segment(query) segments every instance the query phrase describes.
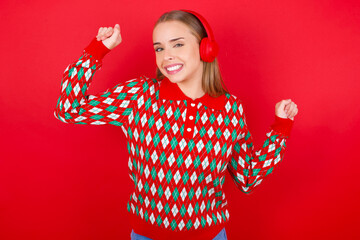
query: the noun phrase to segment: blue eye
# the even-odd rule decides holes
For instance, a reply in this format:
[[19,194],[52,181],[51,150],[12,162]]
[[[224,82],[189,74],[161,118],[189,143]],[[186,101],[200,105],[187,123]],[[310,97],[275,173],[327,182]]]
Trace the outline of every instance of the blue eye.
[[[179,43],[174,46],[178,46],[177,45],[183,46],[184,44]],[[162,49],[163,48],[158,48],[154,50],[157,52],[159,52],[158,49]]]

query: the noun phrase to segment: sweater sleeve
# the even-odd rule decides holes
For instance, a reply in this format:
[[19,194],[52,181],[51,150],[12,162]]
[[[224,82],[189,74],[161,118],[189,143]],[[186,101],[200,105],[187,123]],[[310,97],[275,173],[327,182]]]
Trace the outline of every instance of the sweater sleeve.
[[243,109],[243,105],[240,103],[239,108],[241,112],[241,116],[239,121],[241,129],[238,135],[233,149],[231,158],[227,168],[233,180],[238,188],[244,193],[249,194],[262,182],[264,178],[273,172],[283,158],[286,147],[286,142],[290,135],[293,124],[293,120],[289,119],[281,118],[275,115],[275,120],[266,134],[266,138],[262,146],[258,149],[254,149],[253,139],[248,127]]
[[84,49],[81,57],[76,61],[72,63],[65,69],[61,83],[60,96],[57,102],[54,113],[55,117],[65,123],[84,124],[100,125],[109,124],[121,126],[126,122],[134,107],[139,93],[141,93],[144,80],[144,76],[122,82],[113,87],[108,89],[104,92],[94,95],[88,95],[87,92],[96,71],[101,69],[103,57],[110,51],[101,41],[97,41],[95,37],[88,46]]

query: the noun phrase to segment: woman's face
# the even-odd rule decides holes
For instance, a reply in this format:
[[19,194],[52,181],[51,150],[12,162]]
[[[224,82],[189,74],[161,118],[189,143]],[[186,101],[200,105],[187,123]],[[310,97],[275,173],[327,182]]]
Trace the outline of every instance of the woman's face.
[[[199,45],[195,36],[191,33],[189,28],[184,24],[178,21],[170,21],[166,22],[162,22],[155,27],[153,31],[153,40],[157,66],[164,76],[166,76],[170,81],[175,83],[180,82],[197,80],[201,81],[203,69],[203,62],[200,58]],[[167,69],[169,65],[175,67],[172,69]]]

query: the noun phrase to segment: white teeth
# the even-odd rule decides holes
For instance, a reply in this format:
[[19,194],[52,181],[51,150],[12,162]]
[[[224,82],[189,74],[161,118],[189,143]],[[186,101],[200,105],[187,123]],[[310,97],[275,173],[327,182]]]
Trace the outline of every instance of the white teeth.
[[174,66],[166,69],[169,71],[173,71],[178,69],[183,65],[178,65]]

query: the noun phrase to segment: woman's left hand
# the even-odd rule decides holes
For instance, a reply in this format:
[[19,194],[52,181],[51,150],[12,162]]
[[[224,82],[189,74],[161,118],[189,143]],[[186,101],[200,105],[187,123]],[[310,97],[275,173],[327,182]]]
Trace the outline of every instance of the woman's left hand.
[[281,118],[288,118],[292,120],[294,120],[294,116],[296,116],[298,112],[298,109],[296,104],[289,99],[285,100],[283,100],[279,102],[275,105],[275,115]]

